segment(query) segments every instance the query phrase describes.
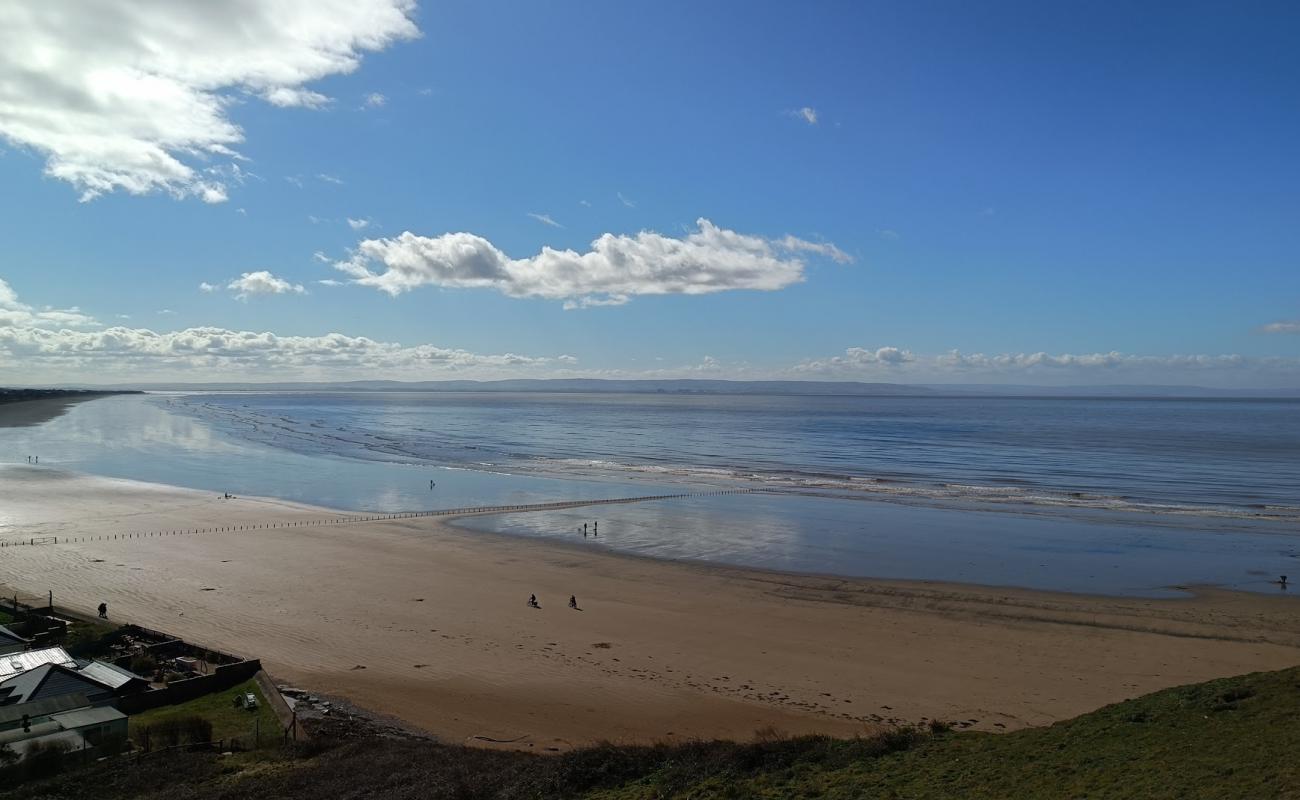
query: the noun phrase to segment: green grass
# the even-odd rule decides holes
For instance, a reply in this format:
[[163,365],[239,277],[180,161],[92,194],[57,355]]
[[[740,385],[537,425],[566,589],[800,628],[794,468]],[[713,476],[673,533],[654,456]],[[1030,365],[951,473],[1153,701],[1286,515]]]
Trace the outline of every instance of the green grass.
[[[1003,734],[909,731],[856,740],[768,735],[752,743],[703,742],[647,747],[598,746],[554,756],[502,752],[344,732],[338,739],[317,735],[306,749],[268,750],[225,760],[206,753],[178,753],[134,763],[129,770],[108,762],[9,792],[0,787],[0,800],[127,800],[270,798],[301,799],[356,798],[476,800],[538,798],[621,800],[739,798],[867,798],[871,800],[988,799],[996,798],[1252,800],[1266,798],[1300,800],[1300,667],[1165,690],[1048,727]],[[231,693],[185,705],[229,719]],[[181,706],[149,713],[194,713]]]
[[676,793],[663,794],[662,769],[629,785],[590,794],[602,800],[626,800],[672,796],[696,798],[774,798],[797,797],[840,798],[1041,798],[1300,798],[1300,668],[1271,673],[1260,673],[1169,690],[1111,706],[1047,728],[1021,730],[1010,734],[950,733],[935,736],[906,751],[829,769],[807,762],[752,773],[712,776]]
[[[129,720],[129,734],[135,739],[134,732],[144,727],[169,719],[201,715],[213,725],[212,735],[214,740],[228,740],[238,738],[246,743],[247,748],[253,748],[255,726],[260,722],[261,741],[264,746],[281,744],[281,728],[277,718],[254,680],[250,680],[228,690],[207,695],[185,703],[162,707],[131,716]],[[236,696],[245,692],[253,692],[258,699],[258,710],[252,711],[235,707],[233,701]]]
[[10,614],[0,609],[0,625],[8,626],[14,622],[14,617]]

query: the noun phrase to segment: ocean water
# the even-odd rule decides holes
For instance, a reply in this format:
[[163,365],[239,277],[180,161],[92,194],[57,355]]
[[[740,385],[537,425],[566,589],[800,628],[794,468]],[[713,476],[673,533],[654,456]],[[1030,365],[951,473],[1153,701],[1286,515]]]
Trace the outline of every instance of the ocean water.
[[[33,428],[0,429],[0,462],[21,463],[34,452],[50,467],[243,494],[261,494],[346,509],[395,511],[668,493],[722,487],[750,487],[754,494],[601,507],[602,537],[584,544],[644,555],[843,575],[950,580],[1104,593],[1164,594],[1177,585],[1205,582],[1270,592],[1276,574],[1300,571],[1300,404],[1295,401],[1007,398],[875,398],[758,396],[404,393],[249,393],[112,397],[77,405],[62,417]],[[583,542],[577,527],[591,511],[495,515],[461,521],[467,529]]]

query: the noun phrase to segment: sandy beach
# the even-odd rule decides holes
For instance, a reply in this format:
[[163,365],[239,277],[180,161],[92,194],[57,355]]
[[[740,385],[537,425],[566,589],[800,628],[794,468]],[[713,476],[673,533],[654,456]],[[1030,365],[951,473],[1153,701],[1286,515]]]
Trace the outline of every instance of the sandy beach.
[[[1160,688],[1300,663],[1300,617],[1295,599],[1202,589],[1186,599],[1160,600],[1070,595],[918,582],[867,581],[779,574],[615,556],[588,548],[459,531],[441,521],[427,518],[0,548],[0,592],[35,595],[52,590],[57,604],[88,610],[106,600],[113,618],[168,630],[199,642],[260,658],[278,680],[337,695],[452,740],[522,738],[513,746],[563,749],[599,740],[644,741],[710,737],[749,738],[759,728],[849,735],[888,721],[954,720],[988,731],[1041,725]],[[0,470],[0,540],[322,519],[345,515],[273,500],[251,499],[22,467]],[[531,592],[540,599],[540,611],[525,606]],[[566,607],[575,593],[582,611]]]

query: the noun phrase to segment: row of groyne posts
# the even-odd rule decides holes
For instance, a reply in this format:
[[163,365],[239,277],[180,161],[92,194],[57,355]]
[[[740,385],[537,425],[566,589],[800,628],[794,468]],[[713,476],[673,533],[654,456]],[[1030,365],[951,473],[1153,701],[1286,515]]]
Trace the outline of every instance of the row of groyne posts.
[[252,523],[208,528],[114,533],[70,537],[53,535],[32,537],[18,540],[0,540],[0,548],[20,546],[132,539],[185,535],[240,532],[283,528],[340,525],[430,517],[458,516],[477,514],[542,511],[591,506],[754,493],[755,489],[726,489],[711,491],[591,500],[575,500],[533,504],[470,507],[424,511],[345,516],[306,520],[290,520],[266,523]]

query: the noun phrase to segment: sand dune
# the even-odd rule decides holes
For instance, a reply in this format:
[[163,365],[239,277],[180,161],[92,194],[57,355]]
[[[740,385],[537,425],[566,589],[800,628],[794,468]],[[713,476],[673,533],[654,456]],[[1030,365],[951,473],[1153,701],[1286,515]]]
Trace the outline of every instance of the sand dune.
[[[993,731],[1042,724],[1167,686],[1300,663],[1300,621],[1295,600],[1207,590],[1181,600],[1106,598],[948,585],[795,576],[636,559],[571,546],[462,532],[432,518],[0,548],[0,588],[34,594],[52,590],[58,603],[88,609],[107,600],[112,617],[166,629],[201,642],[260,657],[278,679],[342,696],[455,741],[476,735],[523,740],[514,746],[561,749],[601,739],[632,741],[717,736],[747,738],[759,727],[850,734],[883,722],[942,718]],[[0,540],[314,519],[333,512],[267,499],[222,500],[217,494],[23,468],[0,471]],[[537,593],[542,610],[526,608],[528,594]],[[566,608],[569,594],[577,594],[582,611]]]

